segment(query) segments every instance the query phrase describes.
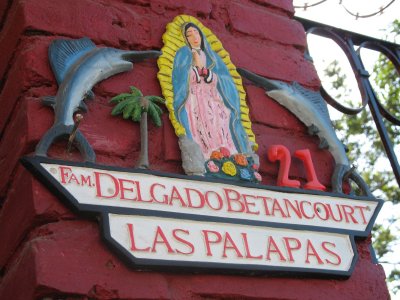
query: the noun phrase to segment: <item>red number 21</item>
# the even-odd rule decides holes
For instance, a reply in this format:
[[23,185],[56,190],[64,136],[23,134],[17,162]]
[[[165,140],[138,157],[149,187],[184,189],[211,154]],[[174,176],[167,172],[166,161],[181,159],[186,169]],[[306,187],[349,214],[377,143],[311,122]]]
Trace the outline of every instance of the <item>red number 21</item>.
[[[277,185],[296,188],[300,188],[300,181],[296,180],[289,179],[289,171],[291,163],[291,158],[289,150],[285,146],[281,145],[272,145],[268,150],[268,158],[271,162],[280,161],[280,165],[278,174]],[[303,149],[301,150],[297,150],[294,152],[294,156],[302,161],[304,166],[306,170],[307,183],[304,185],[304,189],[317,190],[325,191],[326,187],[320,183],[317,177],[313,163],[311,157],[310,151],[307,149]]]

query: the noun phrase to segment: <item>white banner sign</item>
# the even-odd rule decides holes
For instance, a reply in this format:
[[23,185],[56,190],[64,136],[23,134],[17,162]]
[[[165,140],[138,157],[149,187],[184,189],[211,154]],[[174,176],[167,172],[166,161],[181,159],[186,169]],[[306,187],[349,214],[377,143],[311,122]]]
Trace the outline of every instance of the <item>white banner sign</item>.
[[108,214],[109,232],[110,238],[132,256],[135,263],[141,264],[140,260],[154,260],[161,264],[176,262],[186,262],[188,267],[192,263],[207,263],[215,267],[219,264],[229,264],[231,269],[235,264],[238,269],[248,269],[259,270],[268,269],[281,270],[290,269],[294,271],[325,270],[332,272],[347,272],[352,266],[354,255],[352,244],[349,236],[340,234],[304,231],[232,224],[226,223],[218,223],[145,216],[136,216]]
[[103,234],[108,244],[131,264],[141,268],[183,268],[190,271],[215,270],[252,274],[259,272],[291,272],[351,276],[357,257],[354,236],[365,237],[369,234],[374,221],[382,205],[382,201],[376,198],[343,196],[335,194],[249,184],[231,184],[206,178],[185,176],[147,171],[129,170],[85,163],[70,163],[44,158],[23,158],[24,165],[31,170],[62,199],[79,211],[101,214]]
[[178,213],[197,215],[281,224],[299,225],[335,229],[343,231],[359,232],[358,235],[367,236],[367,227],[377,212],[379,202],[375,200],[365,200],[336,197],[331,195],[296,193],[275,191],[263,188],[246,187],[205,181],[173,178],[141,173],[131,173],[74,166],[70,166],[41,163],[42,167],[81,204]]

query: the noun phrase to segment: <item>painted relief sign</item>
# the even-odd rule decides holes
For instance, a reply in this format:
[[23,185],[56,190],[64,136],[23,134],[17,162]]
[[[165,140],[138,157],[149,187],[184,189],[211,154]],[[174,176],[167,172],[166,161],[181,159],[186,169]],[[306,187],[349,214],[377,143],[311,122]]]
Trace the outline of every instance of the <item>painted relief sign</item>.
[[[329,148],[335,160],[335,169],[332,175],[332,193],[325,192],[326,188],[318,181],[309,149],[298,149],[293,155],[302,161],[306,171],[307,182],[301,187],[300,181],[289,178],[290,152],[284,145],[269,146],[267,158],[272,162],[280,161],[280,168],[276,186],[261,185],[262,178],[258,172],[259,158],[256,152],[258,147],[252,130],[241,77],[217,37],[194,17],[179,15],[167,26],[162,51],[125,51],[97,46],[87,38],[76,40],[55,40],[50,47],[48,57],[60,88],[55,97],[45,97],[44,102],[55,109],[55,121],[36,147],[35,156],[22,158],[22,163],[59,197],[75,211],[101,216],[102,231],[107,244],[132,266],[144,268],[163,267],[191,270],[218,270],[238,273],[273,272],[290,272],[350,276],[357,260],[354,237],[368,237],[383,201],[373,197],[359,175],[353,171],[331,125],[325,103],[317,92],[307,90],[298,84],[288,84],[263,78],[244,69],[240,70],[241,74],[267,90],[270,97],[286,107],[319,137],[322,145]],[[76,111],[85,109],[84,99],[92,95],[91,89],[96,83],[113,75],[130,70],[134,62],[157,57],[159,70],[158,76],[169,115],[179,143],[185,175],[180,175],[147,170],[149,163],[148,158],[147,115],[160,127],[162,110],[156,103],[163,104],[164,99],[158,96],[144,96],[140,89],[131,86],[130,93],[123,93],[110,99],[115,106],[111,113],[141,123],[141,150],[138,168],[130,169],[95,164],[96,156],[89,143],[80,131],[73,117]],[[47,153],[51,145],[60,137],[69,137],[69,148],[73,142],[84,158],[85,163],[67,162],[48,158]],[[365,197],[344,195],[342,187],[343,178],[351,178],[364,190]]]
[[42,181],[56,189],[56,193],[74,209],[83,212],[101,214],[104,237],[108,243],[130,263],[135,266],[173,266],[183,268],[215,269],[236,271],[286,271],[308,273],[326,273],[346,276],[350,275],[357,259],[354,236],[367,237],[383,202],[373,198],[347,198],[327,193],[315,193],[249,184],[233,185],[223,181],[210,182],[206,178],[182,176],[136,169],[131,170],[80,163],[68,163],[42,158],[24,158],[25,166],[38,172]]

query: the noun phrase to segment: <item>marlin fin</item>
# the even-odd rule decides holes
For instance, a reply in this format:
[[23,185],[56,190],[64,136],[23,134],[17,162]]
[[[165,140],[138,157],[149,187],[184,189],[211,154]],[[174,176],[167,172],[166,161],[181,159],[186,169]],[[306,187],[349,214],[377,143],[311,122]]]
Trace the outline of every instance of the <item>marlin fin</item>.
[[82,110],[80,111],[87,112],[88,110],[88,108],[84,101],[82,100],[79,105],[77,110]]
[[134,62],[139,62],[149,58],[155,58],[159,57],[162,53],[161,51],[154,50],[138,51],[134,51],[136,50],[132,51],[126,51],[122,54],[122,58],[127,61]]
[[76,40],[56,40],[52,42],[49,48],[49,58],[51,67],[55,75],[56,79],[59,85],[63,81],[68,71],[75,62],[84,55],[92,50],[96,47],[94,43],[88,38],[83,38]]
[[85,95],[85,99],[88,99],[93,100],[95,97],[95,95],[93,91],[92,90],[88,91]]
[[319,148],[322,149],[328,149],[329,147],[329,145],[326,139],[324,138],[320,138]]
[[310,102],[318,112],[318,113],[322,115],[326,121],[326,122],[330,122],[331,119],[329,113],[326,102],[325,101],[319,92],[317,92],[304,88],[303,86],[296,82],[292,82],[292,86],[295,91],[300,94]]
[[308,127],[308,132],[310,135],[314,135],[318,133],[319,132],[319,128],[315,125],[313,124]]
[[53,96],[44,96],[46,97],[42,97],[42,104],[54,108],[56,103],[55,98],[57,97]]

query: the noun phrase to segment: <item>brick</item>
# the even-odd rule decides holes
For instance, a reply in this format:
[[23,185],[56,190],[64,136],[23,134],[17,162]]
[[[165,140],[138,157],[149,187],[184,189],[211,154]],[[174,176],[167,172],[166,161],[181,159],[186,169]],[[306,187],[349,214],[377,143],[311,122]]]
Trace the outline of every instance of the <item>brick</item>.
[[18,44],[20,36],[24,30],[23,16],[23,12],[19,2],[14,1],[7,15],[7,21],[4,25],[0,33],[0,53],[2,53],[0,60],[0,76],[4,81],[4,76],[6,71],[10,66],[12,62],[13,53]]
[[[99,226],[95,223],[83,221],[63,221],[42,226],[34,231],[25,245],[24,256],[28,256],[35,261],[36,287],[35,295],[43,297],[47,295],[39,291],[50,290],[58,294],[93,295],[93,293],[113,293],[122,299],[151,298],[163,299],[172,297],[178,299],[198,297],[208,297],[221,298],[228,297],[290,299],[300,295],[306,295],[311,299],[317,299],[323,294],[325,299],[335,299],[344,294],[352,299],[377,299],[381,295],[387,295],[385,283],[376,279],[375,273],[383,274],[382,267],[373,265],[368,256],[361,256],[352,277],[345,281],[337,281],[314,278],[303,280],[295,278],[275,278],[214,275],[176,274],[165,274],[149,272],[137,272],[129,269],[104,246],[99,237]],[[357,246],[361,253],[367,252],[368,242],[358,241]],[[11,274],[7,273],[5,278],[9,279]],[[76,274],[81,275],[77,281]]]
[[[152,20],[144,12],[142,7],[128,6],[118,2],[110,2],[106,5],[100,2],[95,2],[86,0],[78,1],[72,5],[68,2],[57,0],[49,0],[43,1],[39,7],[36,1],[31,0],[24,2],[23,8],[26,20],[26,26],[31,30],[50,32],[54,34],[76,38],[86,36],[91,38],[97,44],[107,44],[105,45],[121,48],[127,48],[137,46],[134,48],[155,47],[160,44],[161,35],[154,38],[152,32]],[[158,17],[157,22],[161,21],[164,18]],[[91,18],[86,17],[89,10]],[[148,7],[144,10],[148,12]],[[53,24],[57,24],[56,28]]]
[[[129,90],[129,85],[135,85],[142,89],[145,94],[151,94],[160,95],[161,93],[156,77],[156,61],[150,61],[136,64],[133,71],[117,75],[104,81],[95,90],[96,99],[86,101],[90,111],[85,115],[80,127],[96,152],[105,153],[109,155],[128,156],[132,151],[138,151],[140,147],[139,125],[128,120],[124,120],[120,117],[111,116],[112,105],[107,102],[117,94]],[[10,100],[4,104],[4,120],[10,113],[18,99],[11,96],[23,93],[34,96],[21,101],[29,101],[24,104],[29,111],[27,115],[32,117],[27,120],[27,127],[29,132],[28,141],[36,144],[47,130],[52,126],[54,117],[52,109],[44,106],[40,102],[40,97],[55,93],[54,79],[48,66],[42,62],[47,60],[47,48],[52,39],[46,38],[27,38],[23,45],[31,45],[26,51],[23,46],[16,65],[11,74],[2,95],[6,100],[10,94]],[[154,127],[149,120],[149,130]],[[24,65],[30,66],[22,72]],[[106,97],[97,97],[98,93]]]
[[[34,217],[32,203],[32,189],[31,184],[32,180],[32,176],[26,172],[19,172],[19,176],[16,176],[14,183],[10,190],[9,194],[2,208],[0,215],[0,235],[2,238],[2,242],[0,245],[0,268],[4,267],[7,261],[24,237],[27,232],[27,229],[32,226],[33,219]],[[19,199],[23,198],[25,197],[24,205],[22,206]]]
[[245,85],[247,94],[247,99],[250,110],[251,119],[255,122],[263,124],[272,127],[287,129],[300,132],[302,134],[306,133],[306,128],[304,124],[294,115],[284,107],[274,100],[267,96],[264,89],[259,87],[256,87],[252,85]]
[[329,300],[340,299],[387,299],[388,294],[384,282],[377,282],[373,274],[374,272],[382,274],[382,266],[372,265],[368,259],[358,261],[355,272],[350,279],[338,281],[314,278],[305,279],[295,278],[281,278],[273,277],[267,278],[234,276],[230,277],[215,275],[210,275],[206,277],[200,275],[187,278],[186,284],[190,286],[194,295],[201,295],[202,297],[217,298],[223,298],[229,296],[233,298],[272,299],[299,299],[300,294],[302,298],[313,299],[318,299],[322,297]]
[[283,16],[279,16],[266,8],[252,7],[234,2],[229,6],[228,11],[231,23],[233,29],[253,37],[269,40],[282,44],[294,45],[304,50],[306,45],[306,36],[302,25],[298,22]]
[[302,52],[293,47],[284,45],[267,43],[257,43],[252,39],[235,39],[229,36],[223,35],[221,37],[225,49],[230,53],[232,61],[236,66],[247,69],[255,73],[268,78],[289,82],[296,81],[308,87],[317,88],[321,85],[315,69],[311,62],[307,61],[304,57]]
[[[235,64],[266,77],[287,82],[297,81],[305,86],[317,89],[320,83],[313,65],[302,57],[305,44],[304,33],[298,23],[290,19],[293,14],[292,1],[264,0],[236,1],[197,0],[193,1],[173,0],[84,0],[71,2],[59,0],[16,0],[11,3],[3,29],[0,33],[0,64],[1,92],[0,129],[2,136],[0,147],[0,189],[3,202],[0,214],[0,265],[2,269],[0,288],[0,299],[88,298],[93,299],[198,299],[209,298],[296,299],[300,295],[310,299],[388,299],[382,267],[371,263],[369,250],[370,240],[357,240],[358,262],[352,276],[346,280],[292,277],[229,276],[207,272],[203,274],[146,271],[130,268],[101,241],[99,224],[76,215],[20,165],[18,160],[22,155],[33,152],[36,144],[53,123],[54,112],[40,103],[40,97],[56,93],[57,87],[48,63],[47,49],[52,39],[89,37],[98,45],[126,49],[160,49],[166,24],[179,14],[186,13],[197,17],[219,37]],[[132,85],[139,87],[146,95],[162,95],[156,78],[157,68],[155,59],[135,65],[134,70],[105,80],[94,87],[95,99],[88,102],[89,112],[85,114],[80,128],[95,150],[98,163],[115,166],[133,167],[138,157],[140,146],[139,125],[110,116],[112,106],[108,102],[111,97],[125,91]],[[253,127],[259,147],[263,184],[275,185],[279,164],[269,162],[266,155],[268,147],[274,144],[283,144],[292,152],[299,149],[310,149],[319,180],[329,187],[334,161],[329,151],[318,149],[319,139],[307,134],[305,126],[292,114],[264,94],[263,90],[245,81]],[[149,141],[150,161],[152,169],[183,174],[177,139],[165,112],[163,129],[149,123]],[[71,154],[65,154],[65,141],[55,143],[50,152],[50,156],[71,160],[81,160],[76,150]],[[293,158],[289,176],[305,182],[304,168],[299,160]]]
[[5,266],[7,262],[32,228],[45,223],[57,221],[64,218],[71,219],[75,216],[45,187],[34,178],[31,173],[26,170],[20,165],[15,178],[6,198],[0,214],[0,235],[2,238],[2,242],[0,245],[0,268]]
[[294,15],[294,9],[293,4],[291,0],[250,0],[253,2],[261,5],[273,7],[281,9],[286,12],[290,15]]
[[11,264],[11,268],[2,278],[0,286],[0,299],[11,299],[16,300],[35,299],[35,291],[36,287],[35,274],[36,269],[34,256],[35,256],[33,248],[27,249],[25,248],[18,253]]
[[[32,272],[24,272],[20,269],[6,274],[5,281],[13,275],[24,280],[30,274],[36,274],[35,294],[38,298],[54,294],[56,290],[58,296],[71,294],[84,296],[103,295],[112,295],[125,299],[154,299],[171,298],[178,299],[203,297],[214,298],[227,298],[225,297],[287,299],[296,298],[300,293],[312,299],[316,299],[324,295],[324,299],[335,299],[339,297],[351,299],[378,299],[383,295],[388,295],[384,281],[379,282],[374,279],[377,273],[383,275],[382,267],[373,265],[368,257],[361,257],[357,264],[353,275],[350,279],[343,281],[337,281],[314,278],[306,279],[292,278],[235,276],[192,274],[166,274],[150,272],[139,272],[129,269],[104,246],[100,239],[98,225],[92,222],[76,221],[63,221],[42,226],[33,232],[23,251],[21,261],[28,262],[28,258],[36,263],[28,268]],[[368,243],[359,241],[357,246],[361,251],[367,247]],[[19,289],[17,295],[27,295],[26,291]],[[0,288],[0,297],[4,294]],[[32,281],[28,287],[32,289]]]
[[[97,223],[85,221],[63,221],[42,226],[32,233],[30,243],[35,251],[37,286],[43,286],[66,294],[91,295],[98,293],[102,286],[109,291],[116,291],[119,299],[169,299],[169,290],[166,278],[161,273],[147,272],[136,272],[124,265],[104,244],[99,235],[100,229]],[[48,233],[42,236],[41,232]]]
[[2,109],[0,112],[0,132],[3,131],[7,123],[13,116],[13,110],[21,98],[22,93],[26,93],[34,97],[47,96],[55,93],[55,83],[49,67],[47,63],[47,47],[50,42],[50,38],[41,38],[34,37],[30,38],[22,38],[15,56],[15,60],[7,76],[4,87],[1,92],[0,97],[2,100]]
[[165,125],[163,129],[163,136],[165,148],[165,158],[166,160],[170,160],[181,161],[181,153],[178,142],[178,138],[175,133],[174,129],[171,123],[168,118],[165,123]]
[[[177,16],[183,7],[186,13],[190,13],[202,15],[208,15],[211,13],[212,7],[210,0],[195,0],[191,1],[179,0],[168,0],[164,1],[158,0],[149,1],[151,6],[152,10],[158,14],[164,14],[167,9],[173,10]],[[177,12],[178,9],[178,14]]]
[[[2,24],[6,21],[7,15],[8,10],[11,3],[7,1],[3,1],[1,2],[0,3],[0,24]],[[1,30],[1,26],[0,28]]]
[[11,181],[14,171],[16,165],[21,155],[25,153],[26,149],[26,127],[27,123],[26,120],[27,110],[25,105],[21,104],[21,105],[17,107],[17,114],[8,127],[8,129],[2,138],[2,142],[0,145],[0,168],[2,171],[0,174],[0,195],[4,196],[7,188]]

